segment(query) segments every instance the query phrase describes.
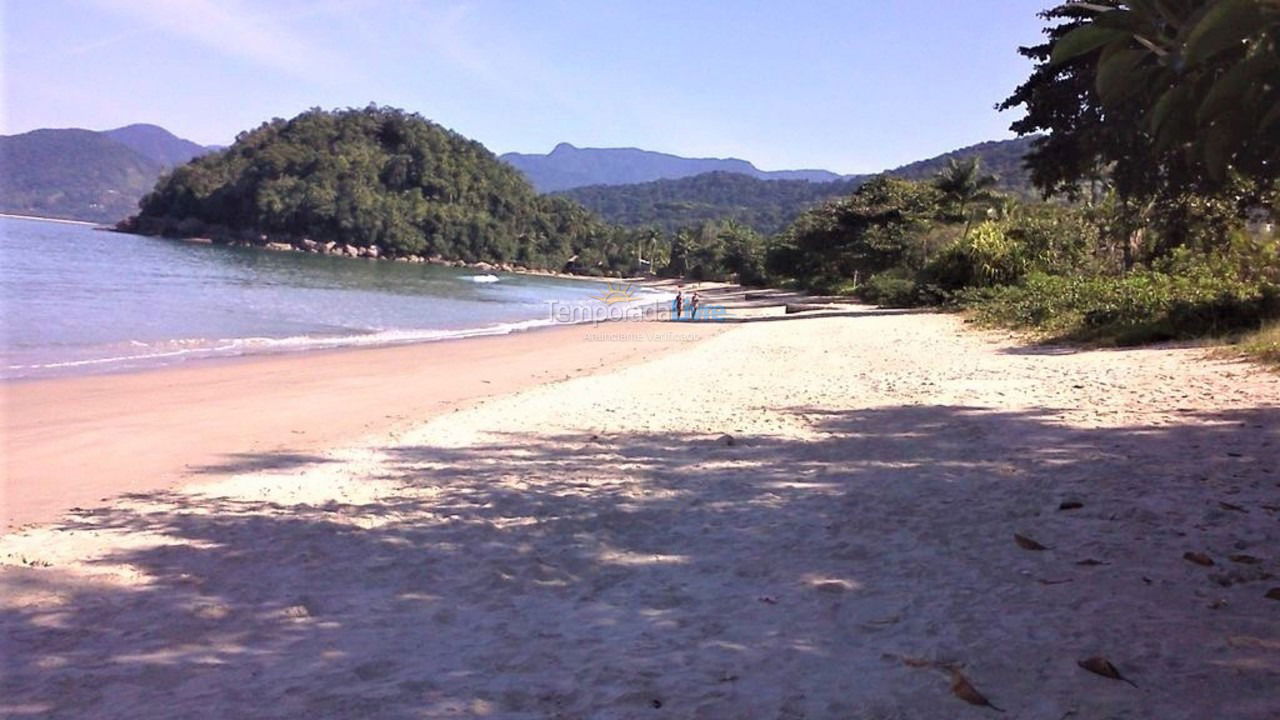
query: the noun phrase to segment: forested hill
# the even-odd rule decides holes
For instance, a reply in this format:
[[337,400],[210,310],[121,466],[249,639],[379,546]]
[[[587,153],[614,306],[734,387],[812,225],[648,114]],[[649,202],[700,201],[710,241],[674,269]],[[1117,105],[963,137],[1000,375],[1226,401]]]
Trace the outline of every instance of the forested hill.
[[781,230],[806,208],[830,198],[852,193],[865,178],[861,177],[826,183],[817,183],[801,180],[761,180],[742,174],[727,172],[712,172],[685,178],[615,186],[598,185],[571,189],[561,193],[602,216],[607,221],[633,227],[653,225],[669,232],[708,221],[731,220],[768,234]]
[[[872,176],[863,174],[832,182],[809,182],[801,180],[762,180],[742,174],[726,172],[711,172],[691,177],[625,185],[600,185],[569,189],[559,193],[576,201],[611,222],[633,227],[653,225],[669,231],[703,221],[734,220],[767,234],[781,230],[806,209],[828,199],[847,195]],[[981,158],[983,172],[996,174],[999,178],[996,189],[1020,197],[1030,197],[1033,193],[1028,174],[1021,164],[1033,137],[985,142],[886,171],[886,175],[917,180],[929,179],[946,167],[949,159]]]
[[138,200],[151,189],[164,169],[180,164],[211,149],[178,137],[155,125],[132,125],[100,132],[82,129],[43,129],[12,136],[0,136],[0,211],[21,214],[113,223],[136,211]]
[[506,153],[499,158],[522,171],[540,192],[549,192],[594,185],[614,185],[639,183],[665,179],[677,179],[710,172],[733,172],[763,180],[791,180],[832,181],[841,179],[842,175],[824,170],[798,170],[762,171],[746,160],[734,158],[690,158],[634,148],[579,148],[567,143],[560,143],[548,154]]
[[436,256],[456,260],[518,263],[529,266],[560,267],[607,231],[595,218],[567,198],[540,196],[521,174],[477,143],[414,114],[372,105],[366,109],[333,111],[311,110],[290,120],[274,120],[239,136],[231,147],[176,168],[142,201],[139,215],[124,226],[129,230],[240,241],[265,235],[282,243],[338,243],[393,256]]
[[1033,143],[1040,134],[1008,140],[983,142],[886,171],[884,174],[904,179],[921,180],[932,178],[945,168],[951,159],[966,160],[972,157],[980,158],[983,171],[997,176],[996,190],[1025,198],[1032,197],[1035,193],[1029,174],[1022,164]]
[[114,222],[134,211],[138,199],[153,186],[163,169],[162,165],[101,133],[82,129],[46,129],[10,136],[0,136],[0,212],[103,222]]

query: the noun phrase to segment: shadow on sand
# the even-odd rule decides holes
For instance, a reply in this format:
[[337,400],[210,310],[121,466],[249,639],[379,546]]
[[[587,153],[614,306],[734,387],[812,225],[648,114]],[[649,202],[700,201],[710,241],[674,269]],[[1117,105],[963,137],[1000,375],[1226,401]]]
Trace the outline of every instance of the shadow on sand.
[[[967,711],[939,681],[884,658],[888,652],[963,660],[977,677],[1022,678],[986,690],[1005,707],[1064,712],[1078,706],[1136,711],[1216,709],[1219,716],[1248,717],[1274,699],[1280,657],[1265,645],[1227,647],[1232,633],[1280,642],[1256,581],[1215,589],[1203,570],[1180,559],[1188,546],[1224,552],[1234,537],[1257,541],[1278,516],[1258,499],[1276,496],[1280,424],[1275,407],[1198,417],[1184,425],[1087,430],[1060,425],[1051,409],[1021,413],[948,406],[910,406],[837,414],[797,407],[819,434],[806,442],[757,435],[724,439],[651,434],[498,437],[489,446],[388,448],[374,478],[398,488],[370,503],[314,506],[164,492],[132,496],[118,506],[83,511],[64,518],[62,530],[100,535],[112,549],[89,565],[147,579],[127,588],[71,576],[57,566],[6,568],[5,596],[39,598],[4,609],[3,704],[8,716],[435,717],[448,714],[511,717],[797,717],[898,716],[927,699],[942,717]],[[1071,660],[1105,648],[1151,693],[1099,684]],[[321,457],[238,455],[223,471],[295,472]],[[1230,593],[1236,611],[1188,623],[1185,606],[1207,591]],[[1056,550],[1027,554],[1009,541],[1014,531],[1034,536]],[[1204,453],[1194,469],[1170,461],[1189,447]],[[1217,699],[1196,701],[1195,688],[1216,685]],[[1085,503],[1081,511],[1059,512],[1066,497]],[[1123,610],[1135,627],[1108,626]],[[1075,564],[1087,557],[1107,564],[1090,569]],[[1045,699],[1078,695],[1083,706]]]

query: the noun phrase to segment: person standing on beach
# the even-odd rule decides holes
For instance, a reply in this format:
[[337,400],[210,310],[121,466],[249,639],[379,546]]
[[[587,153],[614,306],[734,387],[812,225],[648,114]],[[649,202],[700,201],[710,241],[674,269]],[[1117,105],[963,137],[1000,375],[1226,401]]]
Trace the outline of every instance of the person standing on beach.
[[700,302],[700,295],[695,291],[692,295],[690,301],[690,320],[696,320],[696,315]]
[[673,319],[678,320],[681,318],[683,310],[684,298],[682,289],[678,289],[677,294],[673,301],[674,317]]

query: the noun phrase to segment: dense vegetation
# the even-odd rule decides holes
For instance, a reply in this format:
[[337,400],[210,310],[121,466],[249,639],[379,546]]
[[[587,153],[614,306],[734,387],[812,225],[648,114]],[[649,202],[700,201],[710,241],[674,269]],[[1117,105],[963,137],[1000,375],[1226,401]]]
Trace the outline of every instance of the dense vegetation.
[[1280,315],[1280,249],[1274,223],[1280,214],[1280,83],[1280,6],[1258,0],[1191,1],[1165,3],[1117,2],[1068,5],[1045,12],[1047,41],[1020,51],[1036,63],[1031,76],[1002,106],[1026,111],[1012,128],[1024,135],[1025,167],[1045,203],[1000,183],[977,158],[957,159],[867,181],[851,193],[805,210],[785,230],[762,242],[729,242],[742,228],[678,234],[686,242],[704,240],[713,248],[737,247],[738,253],[710,253],[719,263],[699,263],[702,275],[752,277],[828,292],[853,294],[886,305],[946,304],[967,308],[982,321],[1041,331],[1056,338],[1121,344],[1254,332],[1241,345],[1262,357],[1280,357],[1280,327],[1265,324]]
[[135,210],[138,198],[153,186],[163,169],[162,165],[101,133],[87,130],[68,129],[64,130],[39,130],[19,135],[0,137],[0,211],[11,213],[112,223]]
[[780,231],[808,207],[825,200],[849,194],[862,182],[863,178],[821,183],[798,180],[762,180],[738,173],[712,172],[685,178],[628,185],[599,185],[577,188],[561,193],[600,215],[607,221],[627,226],[655,226],[669,232],[706,222],[730,221],[746,225],[764,234]]
[[[1045,331],[1054,337],[1127,343],[1248,331],[1280,314],[1280,258],[1274,226],[1280,201],[1277,173],[1280,112],[1279,7],[1255,0],[1186,2],[1115,2],[1069,5],[1045,12],[1047,42],[1020,50],[1037,64],[1031,76],[1002,106],[1027,113],[1012,126],[1018,133],[1050,133],[1032,138],[1026,165],[1039,191],[1075,201],[1051,204],[1022,201],[1003,193],[977,163],[954,162],[927,183],[877,178],[847,197],[806,212],[768,250],[768,271],[809,287],[850,292],[883,304],[952,303],[970,308],[985,321]],[[1269,328],[1250,341],[1261,352],[1277,353],[1277,331]]]
[[361,110],[309,111],[289,120],[274,120],[239,136],[231,147],[175,169],[141,203],[141,211],[126,227],[141,232],[210,237],[229,240],[266,235],[281,243],[308,240],[377,249],[387,255],[427,255],[467,261],[511,262],[533,267],[560,267],[572,261],[598,268],[620,262],[606,255],[624,251],[625,234],[604,225],[579,206],[563,198],[539,196],[516,170],[499,161],[483,146],[420,117],[398,110],[373,106]]
[[1033,136],[1009,140],[984,142],[886,171],[884,175],[909,180],[931,180],[939,173],[947,169],[953,161],[968,161],[976,158],[981,166],[994,178],[993,188],[1010,195],[1022,198],[1032,198],[1037,194],[1024,164],[1024,158],[1040,136]]
[[[669,232],[698,223],[728,221],[748,226],[761,233],[772,234],[784,229],[804,211],[821,202],[846,196],[872,176],[854,176],[830,182],[814,182],[794,180],[761,180],[738,173],[716,172],[685,178],[628,185],[600,185],[576,188],[562,192],[610,222],[632,227],[654,226]],[[910,179],[928,179],[947,166],[949,161],[977,158],[996,176],[995,187],[1014,196],[1029,197],[1035,194],[1022,163],[1033,137],[1013,140],[982,143],[887,171],[885,175]]]

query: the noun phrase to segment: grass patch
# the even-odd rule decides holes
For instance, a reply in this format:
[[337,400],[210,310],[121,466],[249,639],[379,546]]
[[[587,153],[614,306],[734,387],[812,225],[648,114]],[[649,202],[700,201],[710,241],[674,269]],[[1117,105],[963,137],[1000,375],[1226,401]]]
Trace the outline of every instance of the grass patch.
[[1274,321],[1259,330],[1250,333],[1241,338],[1235,347],[1245,356],[1258,361],[1280,367],[1280,321]]

